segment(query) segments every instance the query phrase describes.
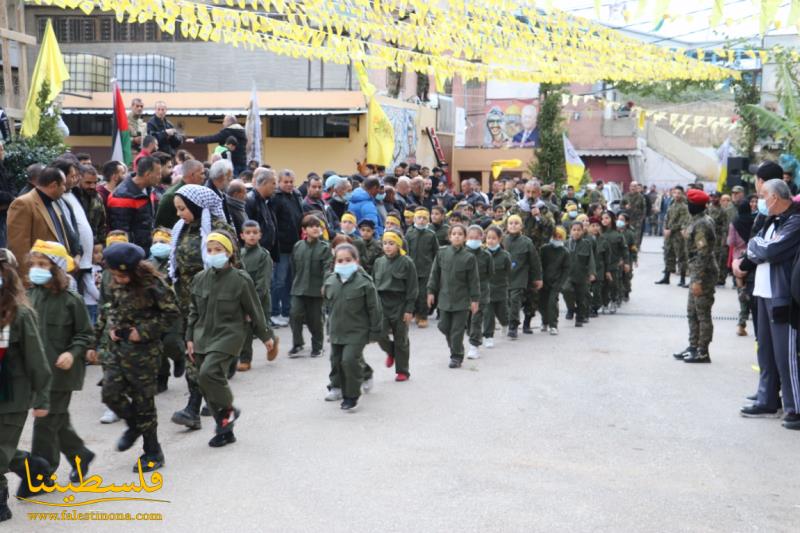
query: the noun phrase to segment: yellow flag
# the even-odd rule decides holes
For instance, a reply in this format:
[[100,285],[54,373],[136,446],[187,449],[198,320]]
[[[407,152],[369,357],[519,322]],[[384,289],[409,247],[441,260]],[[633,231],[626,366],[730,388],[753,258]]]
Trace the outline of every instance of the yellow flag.
[[645,128],[646,111],[640,109],[638,115],[638,127],[640,130],[644,130]]
[[35,66],[27,99],[21,133],[25,137],[31,137],[38,132],[40,121],[40,109],[35,105],[44,81],[49,81],[50,91],[47,104],[50,104],[63,89],[63,82],[69,79],[69,73],[62,56],[52,27],[51,21],[48,19],[42,42]]
[[571,143],[568,139],[565,134],[562,134],[563,140],[568,185],[570,185],[577,189],[579,188],[585,171],[585,166]]
[[717,191],[722,193],[727,183],[727,173],[728,159],[730,156],[732,151],[731,147],[730,138],[727,138],[725,142],[720,147],[717,153],[719,165],[719,170],[717,184]]
[[496,160],[491,162],[492,177],[496,179],[502,172],[505,168],[511,169],[520,167],[522,165],[522,161],[518,159],[514,159],[510,160]]
[[367,155],[367,162],[373,164],[387,166],[392,164],[394,153],[394,132],[393,127],[382,107],[374,96],[376,88],[369,80],[363,63],[357,62],[354,66],[362,91],[368,101],[368,107],[367,120],[368,124]]

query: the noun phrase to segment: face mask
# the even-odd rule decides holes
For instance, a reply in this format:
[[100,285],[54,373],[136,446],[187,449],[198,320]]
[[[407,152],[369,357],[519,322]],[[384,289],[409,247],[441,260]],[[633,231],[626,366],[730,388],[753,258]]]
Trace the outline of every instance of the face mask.
[[421,230],[426,228],[427,226],[427,224],[422,224],[414,223],[414,225],[417,229]]
[[618,229],[622,229],[625,228],[626,224],[625,222],[621,220],[617,220],[616,222],[616,226]]
[[550,243],[551,245],[555,247],[559,247],[559,248],[564,246],[564,242],[560,240],[552,239],[551,238]]
[[210,255],[207,258],[207,262],[209,267],[219,269],[223,268],[228,262],[229,258],[223,253],[216,254]]
[[37,285],[43,285],[49,282],[52,278],[52,274],[50,270],[36,267],[32,267],[29,271],[29,278],[31,282]]
[[386,195],[384,194],[386,193],[379,193],[375,196],[375,200],[380,201],[384,201]]
[[354,262],[349,263],[341,264],[336,264],[334,267],[334,272],[339,275],[342,281],[346,281],[357,271],[358,265]]
[[344,195],[344,200],[349,202],[352,196],[352,192],[349,192]]
[[578,214],[578,212],[576,211],[569,211],[568,214],[569,218],[573,219],[577,218]]
[[152,256],[161,259],[165,258],[169,256],[171,251],[171,246],[168,244],[159,242],[153,244],[150,249]]
[[766,200],[762,198],[759,198],[757,202],[757,209],[760,214],[766,216],[768,216],[768,210],[766,202]]
[[344,229],[342,230],[344,234],[348,235],[352,235],[355,231],[355,229],[353,228],[349,229]]
[[500,247],[500,246],[499,242],[498,244],[488,246],[488,249],[493,252],[497,251]]
[[466,246],[469,248],[474,250],[479,248],[481,245],[481,241],[476,239],[470,239],[466,241]]

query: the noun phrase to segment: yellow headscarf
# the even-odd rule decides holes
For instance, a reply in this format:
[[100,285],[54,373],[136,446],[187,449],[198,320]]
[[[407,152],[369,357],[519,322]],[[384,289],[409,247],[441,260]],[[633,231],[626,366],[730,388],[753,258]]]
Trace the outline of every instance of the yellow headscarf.
[[127,235],[121,234],[114,234],[112,235],[108,235],[106,239],[106,248],[112,244],[117,243],[128,243],[129,241]]
[[351,213],[346,213],[341,217],[341,222],[349,221],[350,222],[354,224],[356,224],[357,221],[355,216]]
[[216,242],[222,245],[229,255],[233,255],[233,245],[231,241],[228,237],[221,233],[217,232],[211,232],[207,238],[207,242]]
[[522,223],[522,218],[518,215],[515,214],[508,217],[507,222],[512,222],[510,221],[515,220],[521,223]]
[[404,218],[412,218],[415,214],[415,212],[414,211],[406,210],[404,212]]
[[70,257],[65,247],[61,243],[51,241],[37,240],[31,249],[31,253],[38,253],[46,256],[58,266],[66,272],[71,272],[75,267],[74,258]]
[[399,248],[399,253],[402,255],[406,255],[406,251],[403,248],[403,240],[396,232],[388,231],[383,234],[383,240],[391,242],[396,244]]
[[429,212],[426,208],[422,207],[418,207],[414,212],[414,216],[418,216],[423,217],[427,220],[429,220],[430,216]]
[[386,223],[392,223],[396,225],[397,226],[401,226],[401,221],[395,216],[391,215],[386,217]]
[[162,241],[167,243],[171,243],[171,233],[164,229],[155,229],[152,235],[152,239],[154,242],[158,241]]

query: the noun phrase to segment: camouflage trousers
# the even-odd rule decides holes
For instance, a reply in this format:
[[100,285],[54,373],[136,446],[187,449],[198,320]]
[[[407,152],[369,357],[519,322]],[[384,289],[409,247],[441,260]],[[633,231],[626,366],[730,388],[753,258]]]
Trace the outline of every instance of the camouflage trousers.
[[628,298],[631,291],[631,287],[633,275],[633,265],[630,265],[628,273],[623,270],[619,271],[621,272],[622,294],[623,298]]
[[718,254],[718,264],[719,276],[718,283],[725,283],[727,277],[730,272],[728,268],[727,264],[729,248],[726,244],[719,249]]
[[133,343],[126,341],[110,342],[107,358],[104,362],[104,370],[102,392],[102,401],[119,417],[130,422],[137,431],[143,434],[157,428],[157,415],[154,397],[156,393],[158,372],[161,358],[161,342],[143,343]]
[[[664,243],[663,250],[664,254],[665,272],[676,273],[686,272],[688,265],[688,257],[685,240],[681,234],[672,232],[670,236],[664,239]],[[677,265],[678,270],[675,269]]]
[[706,283],[700,296],[694,296],[690,288],[688,296],[687,312],[689,327],[689,345],[696,348],[703,353],[708,353],[708,347],[713,337],[713,324],[711,312],[714,301],[714,295],[715,291],[714,280],[711,280]]
[[752,297],[747,287],[737,287],[737,293],[739,304],[738,326],[746,327],[747,321],[750,315]]

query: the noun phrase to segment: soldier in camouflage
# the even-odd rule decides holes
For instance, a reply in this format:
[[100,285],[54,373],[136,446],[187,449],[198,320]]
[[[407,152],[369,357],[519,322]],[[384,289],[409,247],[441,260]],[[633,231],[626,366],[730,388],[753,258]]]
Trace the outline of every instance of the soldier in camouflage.
[[[104,259],[113,279],[109,287],[109,300],[104,302],[105,321],[95,328],[96,343],[106,330],[108,335],[108,352],[104,365],[102,396],[104,402],[129,426],[117,442],[117,450],[124,451],[131,448],[138,438],[142,435],[144,452],[132,471],[150,472],[164,466],[164,456],[157,438],[157,418],[155,402],[162,336],[179,315],[173,291],[152,265],[145,260],[145,252],[139,246],[128,243],[119,243],[104,250]],[[91,360],[94,354],[87,353],[87,358]]]
[[636,239],[635,246],[640,249],[643,232],[643,227],[647,205],[646,199],[642,193],[641,185],[634,181],[630,185],[629,192],[624,195],[622,199],[621,206],[628,214],[630,221],[630,226]]
[[710,203],[706,210],[708,215],[712,220],[714,224],[715,234],[717,237],[717,246],[714,252],[721,280],[718,279],[718,284],[724,285],[727,259],[727,245],[722,243],[726,243],[727,228],[729,223],[726,212],[722,208],[720,204],[721,194],[715,191],[710,194]]
[[710,198],[704,191],[692,188],[688,192],[688,208],[693,220],[684,231],[689,258],[690,286],[687,308],[689,327],[689,346],[681,352],[673,354],[676,359],[689,363],[710,363],[709,346],[713,336],[713,324],[711,315],[718,272],[718,266],[715,260],[718,247],[714,227],[714,222],[706,213],[706,206]]
[[667,212],[664,225],[664,242],[663,249],[665,266],[664,277],[655,284],[669,284],[670,273],[676,273],[676,262],[681,276],[679,286],[686,287],[685,278],[687,267],[687,256],[686,243],[682,232],[692,221],[684,199],[684,189],[680,186],[676,186],[672,191],[673,200]]
[[74,189],[84,211],[94,236],[94,244],[103,244],[106,236],[106,213],[103,201],[96,189],[98,178],[97,173],[94,167],[81,165],[80,170],[81,177],[78,188]]

